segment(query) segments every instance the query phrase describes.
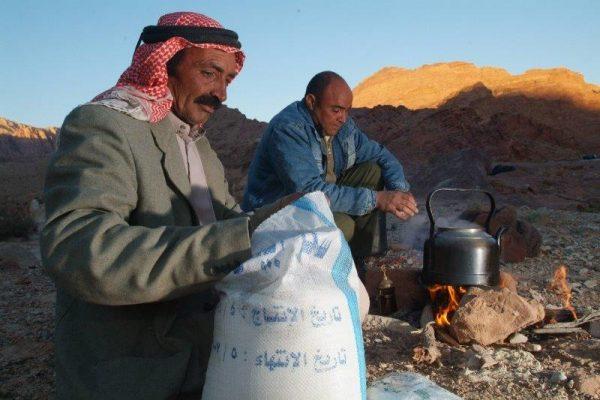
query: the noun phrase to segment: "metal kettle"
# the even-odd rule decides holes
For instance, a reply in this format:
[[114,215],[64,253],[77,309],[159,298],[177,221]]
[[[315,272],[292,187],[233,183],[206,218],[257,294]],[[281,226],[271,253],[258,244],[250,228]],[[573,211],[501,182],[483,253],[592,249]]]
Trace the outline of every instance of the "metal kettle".
[[[424,245],[423,268],[422,279],[423,283],[429,286],[435,284],[459,286],[495,286],[499,283],[500,271],[499,266],[501,247],[501,238],[507,227],[500,227],[493,237],[489,232],[490,221],[495,211],[495,201],[492,195],[488,192],[476,189],[441,188],[429,193],[426,203],[427,212],[430,220],[430,234]],[[444,191],[467,192],[479,192],[485,194],[490,200],[491,208],[485,223],[485,229],[478,228],[442,227],[436,229],[435,223],[431,207],[431,201],[435,194]]]

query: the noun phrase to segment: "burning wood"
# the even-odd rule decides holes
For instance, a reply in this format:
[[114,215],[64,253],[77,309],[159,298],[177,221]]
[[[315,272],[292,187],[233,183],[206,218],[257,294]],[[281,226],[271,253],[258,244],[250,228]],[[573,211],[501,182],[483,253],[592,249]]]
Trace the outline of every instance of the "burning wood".
[[574,308],[571,304],[572,292],[567,280],[567,274],[568,270],[566,266],[562,265],[555,270],[553,280],[549,285],[549,289],[555,292],[560,295],[563,303],[563,307],[571,312],[575,320],[578,319]]
[[426,326],[422,328],[421,337],[421,346],[418,346],[413,349],[413,360],[418,363],[423,363],[432,364],[439,361],[441,354],[436,341],[435,334],[434,323],[430,321]]
[[435,316],[435,322],[437,326],[449,326],[452,315],[459,307],[462,296],[467,292],[466,288],[460,286],[455,288],[455,287],[448,285],[441,285],[437,284],[428,288],[431,301],[434,306]]

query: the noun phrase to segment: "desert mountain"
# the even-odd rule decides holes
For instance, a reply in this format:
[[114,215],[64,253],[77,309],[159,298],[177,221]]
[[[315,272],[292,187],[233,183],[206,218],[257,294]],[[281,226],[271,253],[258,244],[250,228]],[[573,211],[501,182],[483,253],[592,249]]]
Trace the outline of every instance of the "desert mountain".
[[54,150],[57,128],[37,128],[11,121],[0,117],[0,161],[16,161],[27,160],[35,158],[45,158]]
[[385,143],[403,162],[416,192],[423,193],[440,186],[481,187],[492,191],[507,200],[535,205],[562,207],[578,205],[585,208],[600,201],[600,160],[594,159],[600,152],[600,86],[585,83],[583,76],[566,69],[532,70],[514,77],[501,68],[476,67],[472,64],[456,62],[430,65],[413,70],[398,68],[385,68],[362,82],[354,90],[355,106],[372,108],[357,108],[354,117],[358,124],[375,138]]
[[[364,80],[355,90],[355,104],[362,107],[353,110],[353,118],[370,137],[384,144],[401,160],[414,192],[421,196],[435,188],[444,186],[477,187],[492,191],[503,202],[560,208],[600,209],[600,86],[586,83],[581,75],[565,69],[531,70],[515,77],[500,68],[480,68],[463,62],[425,66],[415,70],[387,68]],[[238,110],[224,107],[215,113],[206,126],[208,138],[224,164],[232,193],[240,200],[246,183],[246,174],[255,149],[266,123],[248,119]],[[0,160],[13,160],[19,157],[35,159],[52,152],[56,129],[38,129],[0,119]]]

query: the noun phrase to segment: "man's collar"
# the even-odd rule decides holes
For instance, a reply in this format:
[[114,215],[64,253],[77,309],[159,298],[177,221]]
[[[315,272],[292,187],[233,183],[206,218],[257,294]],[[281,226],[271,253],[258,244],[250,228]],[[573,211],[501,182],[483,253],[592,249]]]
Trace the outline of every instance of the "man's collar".
[[321,141],[322,137],[318,130],[306,105],[304,99],[303,99],[299,101],[299,105],[298,108],[301,114],[308,124],[309,124],[318,140]]
[[196,141],[204,135],[205,131],[203,128],[193,128],[188,124],[182,120],[172,111],[167,114],[167,118],[171,124],[172,128],[178,136],[180,136],[187,143]]

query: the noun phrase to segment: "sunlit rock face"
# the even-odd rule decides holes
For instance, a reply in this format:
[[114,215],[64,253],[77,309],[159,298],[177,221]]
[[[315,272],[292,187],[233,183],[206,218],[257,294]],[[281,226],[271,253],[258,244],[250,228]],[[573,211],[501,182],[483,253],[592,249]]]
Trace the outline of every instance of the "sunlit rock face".
[[[502,68],[488,67],[480,67],[464,62],[452,62],[427,65],[414,69],[391,67],[385,67],[364,80],[353,90],[355,107],[373,107],[379,105],[405,106],[410,109],[437,108],[464,91],[469,91],[474,85],[485,85],[495,97],[518,94],[533,98],[549,100],[562,100],[569,101],[582,108],[600,110],[600,86],[586,83],[582,75],[564,68],[540,69],[531,69],[520,75],[512,75]],[[476,94],[469,99],[462,100],[475,100],[478,96]]]
[[34,158],[46,158],[55,148],[57,128],[37,128],[11,121],[0,117],[0,161],[22,161]]

